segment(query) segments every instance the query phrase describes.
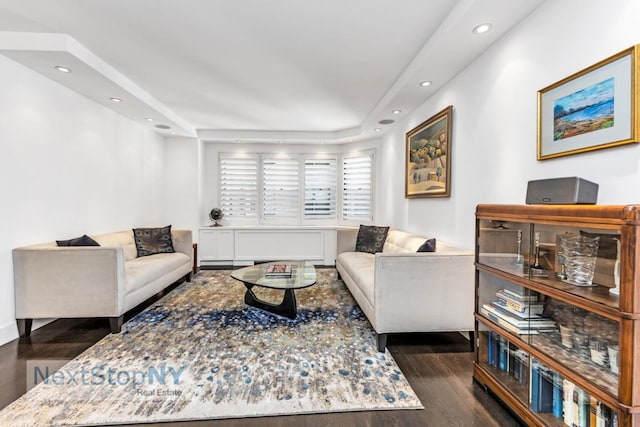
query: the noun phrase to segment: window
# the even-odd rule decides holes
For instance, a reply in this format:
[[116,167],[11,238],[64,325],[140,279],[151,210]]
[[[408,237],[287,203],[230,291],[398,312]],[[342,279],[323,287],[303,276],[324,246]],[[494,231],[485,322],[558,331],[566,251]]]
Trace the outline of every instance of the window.
[[299,164],[297,158],[291,158],[269,157],[264,156],[262,161],[263,181],[263,219],[266,221],[272,221],[284,223],[291,223],[295,224],[299,223],[300,210],[299,177]]
[[258,155],[239,156],[235,155],[220,155],[220,205],[225,217],[234,220],[256,220],[258,212]]
[[346,221],[365,222],[372,221],[373,217],[372,208],[373,208],[372,191],[373,165],[373,152],[359,153],[349,155],[343,157],[342,182],[342,219]]
[[313,221],[316,220],[335,220],[337,208],[337,157],[329,158],[306,159],[304,165],[304,180],[305,184],[304,205],[304,219]]
[[[243,154],[221,153],[219,157],[220,181],[219,193],[221,209],[229,223],[254,223],[298,225],[303,224],[333,224],[339,221],[354,222],[371,222],[373,215],[372,185],[373,179],[373,150],[341,156],[330,154]],[[342,187],[337,186],[341,179]]]

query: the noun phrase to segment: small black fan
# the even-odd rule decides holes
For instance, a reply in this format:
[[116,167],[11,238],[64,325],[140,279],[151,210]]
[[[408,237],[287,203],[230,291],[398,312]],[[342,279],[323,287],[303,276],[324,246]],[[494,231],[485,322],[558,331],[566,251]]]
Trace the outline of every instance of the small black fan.
[[216,227],[222,225],[217,222],[222,219],[224,215],[221,209],[217,208],[213,208],[210,212],[209,214],[209,218],[215,223],[210,226]]

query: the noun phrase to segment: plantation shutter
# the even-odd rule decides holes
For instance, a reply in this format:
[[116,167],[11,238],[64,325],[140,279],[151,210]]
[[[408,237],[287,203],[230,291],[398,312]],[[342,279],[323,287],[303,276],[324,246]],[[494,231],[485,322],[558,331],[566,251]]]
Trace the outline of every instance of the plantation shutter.
[[343,188],[342,199],[342,219],[349,221],[372,221],[372,189],[373,167],[373,157],[372,153],[343,157],[343,175],[342,184]]
[[263,218],[266,222],[270,220],[280,222],[298,223],[300,216],[299,168],[299,162],[297,158],[287,158],[263,157]]
[[226,217],[235,219],[252,220],[257,220],[258,206],[258,156],[254,155],[242,156],[229,156],[221,155],[219,163],[220,167],[220,207]]
[[326,158],[324,159],[306,159],[304,165],[305,192],[304,197],[304,220],[332,220],[336,218],[337,195],[337,158]]

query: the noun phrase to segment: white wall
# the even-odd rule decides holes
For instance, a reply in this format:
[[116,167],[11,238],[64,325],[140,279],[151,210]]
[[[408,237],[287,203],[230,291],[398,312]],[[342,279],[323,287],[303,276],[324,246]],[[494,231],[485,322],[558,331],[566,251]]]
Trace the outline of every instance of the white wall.
[[[537,91],[599,61],[640,42],[640,3],[636,0],[614,0],[606,2],[571,0],[546,2],[529,17],[498,42],[396,127],[385,139],[381,152],[391,166],[383,169],[382,190],[383,198],[389,201],[379,219],[399,228],[436,237],[469,249],[473,248],[475,206],[480,203],[503,203],[524,204],[528,180],[577,175],[600,184],[598,204],[627,204],[640,202],[640,192],[636,184],[640,181],[640,145],[636,144],[543,161],[536,161],[536,127]],[[404,199],[405,132],[449,105],[453,105],[452,196],[445,199]]]
[[174,229],[191,229],[193,239],[197,242],[197,229],[201,226],[200,213],[200,158],[199,141],[195,138],[181,138],[175,137],[166,139],[166,165],[164,178],[166,191],[166,215]]
[[0,344],[16,337],[11,249],[20,246],[90,234],[128,229],[138,226],[165,226],[164,141],[161,136],[70,90],[0,55],[0,131],[1,147],[0,166],[1,196],[0,247]]

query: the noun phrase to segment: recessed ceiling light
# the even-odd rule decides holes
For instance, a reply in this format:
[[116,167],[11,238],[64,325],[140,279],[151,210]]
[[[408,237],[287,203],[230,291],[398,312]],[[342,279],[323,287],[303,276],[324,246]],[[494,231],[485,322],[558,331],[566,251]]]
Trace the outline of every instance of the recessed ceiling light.
[[398,109],[397,110],[393,110],[392,113],[393,114],[400,114],[402,111]]
[[431,85],[433,83],[430,81],[422,81],[421,83],[420,81],[420,86],[425,87],[427,87]]
[[320,141],[320,144],[324,144],[327,142],[324,141]]
[[158,124],[154,126],[156,127],[156,128],[165,130],[170,129],[170,126],[162,124]]
[[347,142],[353,142],[353,139],[348,139]]
[[281,144],[283,144],[285,142],[281,140],[281,141],[278,142]]
[[474,34],[482,34],[488,32],[491,28],[491,24],[489,23],[484,23],[477,26],[472,30]]
[[379,124],[381,124],[385,125],[394,123],[394,120],[390,119],[384,119],[379,121]]
[[149,117],[145,119],[146,121],[153,122],[154,120],[155,119]]
[[235,140],[235,143],[239,143],[242,141],[239,140]]
[[374,131],[378,132],[382,131],[382,128],[375,128]]
[[120,102],[122,102],[122,100],[118,98],[114,97],[111,97],[110,100],[117,103]]
[[176,135],[176,132],[173,132],[172,130],[171,135]]
[[65,73],[71,73],[72,71],[71,69],[63,66],[55,66],[54,68],[59,71]]

